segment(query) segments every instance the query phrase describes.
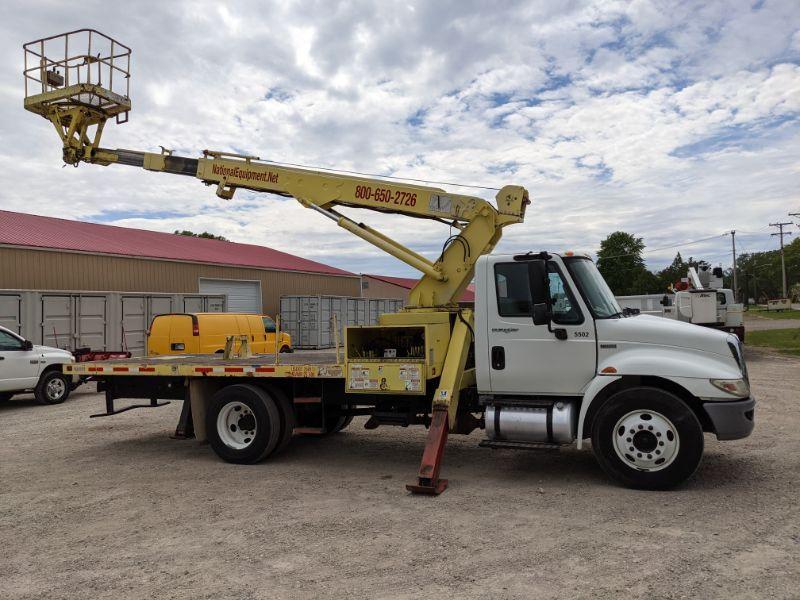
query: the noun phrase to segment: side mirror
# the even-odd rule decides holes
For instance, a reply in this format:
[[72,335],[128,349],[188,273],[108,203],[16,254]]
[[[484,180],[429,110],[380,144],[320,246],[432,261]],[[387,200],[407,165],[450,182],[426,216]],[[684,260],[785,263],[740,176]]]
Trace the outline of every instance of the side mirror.
[[25,351],[31,351],[33,348],[33,343],[29,340],[24,340],[23,342],[22,349]]
[[547,263],[543,260],[533,260],[528,263],[528,269],[531,298],[531,314],[534,325],[540,325],[549,324],[551,320],[549,277],[547,273]]

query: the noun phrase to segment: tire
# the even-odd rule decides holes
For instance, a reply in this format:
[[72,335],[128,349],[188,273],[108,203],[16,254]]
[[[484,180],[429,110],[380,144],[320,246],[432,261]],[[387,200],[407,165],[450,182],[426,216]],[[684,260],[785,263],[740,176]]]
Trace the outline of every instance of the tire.
[[704,442],[702,427],[696,415],[682,399],[671,393],[654,387],[638,387],[622,391],[609,398],[599,409],[592,426],[592,445],[596,458],[605,472],[618,483],[631,488],[651,490],[661,490],[673,488],[689,479],[699,466],[702,457]]
[[40,404],[49,405],[59,404],[65,401],[68,397],[72,388],[71,382],[60,370],[49,370],[42,374],[34,391],[35,398]]
[[9,392],[0,392],[0,403],[4,403],[8,401],[12,398],[14,394]]
[[282,451],[289,443],[292,439],[296,421],[293,404],[282,390],[276,387],[269,387],[267,392],[276,400],[280,412],[281,422],[281,428],[280,439],[275,450],[276,453]]
[[259,462],[271,454],[276,448],[281,440],[281,420],[280,411],[276,402],[267,392],[256,386],[244,384],[236,384],[221,389],[212,398],[206,417],[206,424],[208,441],[216,454],[225,461],[238,464],[251,464]]
[[343,430],[349,426],[353,419],[353,416],[341,416],[343,417],[332,418],[326,419],[326,428],[328,434],[332,434],[337,433]]

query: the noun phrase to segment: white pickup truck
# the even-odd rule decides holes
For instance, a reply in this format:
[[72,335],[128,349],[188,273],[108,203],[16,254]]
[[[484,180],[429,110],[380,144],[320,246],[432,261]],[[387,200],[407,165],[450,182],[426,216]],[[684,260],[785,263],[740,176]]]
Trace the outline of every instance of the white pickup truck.
[[62,365],[74,362],[73,355],[68,351],[50,347],[35,345],[4,327],[0,327],[0,402],[8,401],[13,395],[33,391],[37,401],[43,404],[57,404],[66,400],[73,386],[71,378],[62,372]]

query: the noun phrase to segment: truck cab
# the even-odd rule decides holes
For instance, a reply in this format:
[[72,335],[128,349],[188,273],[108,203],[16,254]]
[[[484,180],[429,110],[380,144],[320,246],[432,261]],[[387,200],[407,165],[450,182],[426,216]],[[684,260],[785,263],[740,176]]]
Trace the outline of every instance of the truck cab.
[[579,448],[588,437],[602,467],[614,478],[633,487],[655,488],[670,487],[689,477],[699,464],[705,431],[725,440],[746,437],[752,431],[755,402],[750,393],[741,342],[729,333],[648,315],[629,315],[620,307],[593,262],[587,256],[542,253],[511,256],[493,255],[481,257],[476,264],[475,354],[477,390],[484,408],[488,447],[516,447],[569,444],[576,440]]

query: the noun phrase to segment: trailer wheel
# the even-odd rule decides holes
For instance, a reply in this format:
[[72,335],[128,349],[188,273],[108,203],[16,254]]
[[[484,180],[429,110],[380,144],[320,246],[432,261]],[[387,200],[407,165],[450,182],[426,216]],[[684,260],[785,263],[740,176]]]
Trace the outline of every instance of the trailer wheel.
[[255,386],[243,384],[238,384],[222,388],[212,398],[206,418],[208,440],[212,448],[219,457],[228,462],[240,464],[253,464],[265,458],[275,450],[281,440],[281,419],[279,407],[273,397],[264,390]]
[[682,399],[673,394],[657,388],[647,387],[638,387],[619,392],[607,400],[597,414],[592,427],[592,445],[596,458],[605,472],[614,480],[630,488],[658,490],[672,488],[684,482],[695,472],[701,461],[704,444],[702,428],[698,418]]
[[35,398],[39,403],[47,405],[59,404],[65,401],[69,395],[71,390],[71,383],[61,371],[57,370],[49,370],[42,374],[34,391]]

